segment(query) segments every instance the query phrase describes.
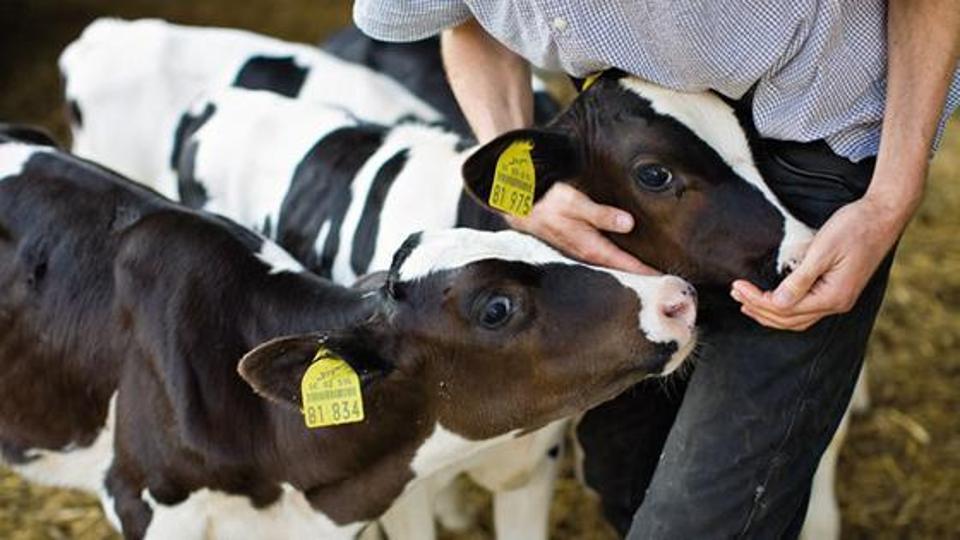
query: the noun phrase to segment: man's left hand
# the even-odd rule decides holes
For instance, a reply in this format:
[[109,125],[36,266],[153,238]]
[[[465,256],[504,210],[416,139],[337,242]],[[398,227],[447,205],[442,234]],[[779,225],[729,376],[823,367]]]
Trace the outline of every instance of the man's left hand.
[[761,324],[773,328],[800,331],[807,329],[826,316],[847,312],[854,306],[862,291],[882,260],[894,245],[910,217],[900,204],[892,204],[869,195],[839,209],[816,234],[801,264],[773,291],[764,292],[748,281],[740,280],[733,283],[731,296],[741,304],[741,311]]

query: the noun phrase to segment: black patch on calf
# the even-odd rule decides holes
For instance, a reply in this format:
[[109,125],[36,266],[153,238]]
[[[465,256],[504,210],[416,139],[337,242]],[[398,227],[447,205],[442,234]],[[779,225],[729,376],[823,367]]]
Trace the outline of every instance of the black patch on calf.
[[[336,129],[314,144],[297,167],[279,213],[276,237],[278,243],[311,270],[325,277],[330,277],[334,259],[339,249],[340,233],[341,226],[352,199],[350,185],[359,170],[382,144],[385,133],[384,128],[368,125]],[[325,221],[330,221],[329,232],[318,260],[315,246],[321,227]]]
[[410,234],[400,247],[394,254],[386,280],[386,289],[388,294],[394,298],[399,298],[400,291],[398,290],[397,285],[399,281],[399,271],[405,261],[422,241],[422,232]]
[[507,225],[505,220],[501,214],[481,204],[464,189],[459,197],[458,204],[456,222],[456,227],[462,227],[490,231],[498,231],[506,229]]
[[269,91],[292,98],[299,94],[309,69],[297,65],[293,56],[277,57],[255,56],[246,61],[239,71],[233,83],[234,87]]
[[209,102],[200,114],[195,116],[189,112],[183,114],[175,130],[174,139],[170,161],[170,168],[176,170],[180,161],[181,151],[185,141],[190,137],[211,118],[216,111],[216,106]]
[[195,164],[196,158],[199,148],[199,142],[195,140],[191,140],[186,146],[183,153],[180,165],[178,168],[178,191],[180,201],[187,206],[194,208],[203,208],[209,199],[207,191],[204,185],[196,180],[195,173]]
[[2,457],[4,463],[10,465],[25,465],[38,458],[36,456],[31,456],[27,454],[27,449],[8,441],[0,440],[0,457]]
[[13,141],[27,143],[44,146],[59,148],[59,145],[51,135],[42,129],[32,126],[0,123],[0,142],[9,141]]
[[362,275],[367,272],[374,253],[380,222],[380,216],[384,202],[391,186],[405,165],[410,151],[405,149],[398,152],[384,163],[378,171],[373,180],[356,230],[353,239],[353,248],[351,252],[351,265],[354,272],[358,275]]
[[269,238],[273,238],[273,225],[271,217],[269,215],[265,218],[260,233]]
[[212,103],[208,103],[200,114],[195,116],[186,112],[181,118],[176,130],[171,157],[171,167],[177,171],[179,196],[181,203],[194,208],[202,208],[208,200],[206,188],[195,178],[195,162],[198,150],[199,142],[193,139],[194,134],[216,113],[216,106]]
[[71,124],[76,127],[82,127],[83,123],[83,115],[78,103],[76,100],[70,99],[67,103],[69,119]]

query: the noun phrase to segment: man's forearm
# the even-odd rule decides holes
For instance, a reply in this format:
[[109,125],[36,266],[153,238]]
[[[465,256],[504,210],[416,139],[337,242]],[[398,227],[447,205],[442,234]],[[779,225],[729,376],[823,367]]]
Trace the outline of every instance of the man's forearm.
[[905,225],[921,200],[931,146],[960,51],[960,6],[956,0],[930,0],[924,1],[890,0],[888,10],[888,66],[887,97],[876,171],[867,196],[887,207],[895,224],[901,228]]
[[479,141],[483,143],[506,131],[532,125],[532,95],[529,64],[521,57],[506,48],[486,33],[476,20],[472,19],[443,33],[441,41],[445,68],[453,91],[461,108]]

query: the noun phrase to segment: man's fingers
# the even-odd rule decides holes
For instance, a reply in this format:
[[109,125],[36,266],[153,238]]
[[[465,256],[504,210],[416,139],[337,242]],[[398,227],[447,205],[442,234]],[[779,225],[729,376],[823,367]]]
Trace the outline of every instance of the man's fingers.
[[846,281],[838,274],[834,268],[821,276],[801,299],[795,303],[784,308],[777,304],[773,298],[773,293],[762,291],[752,284],[742,279],[734,282],[730,295],[737,301],[755,310],[761,310],[782,317],[796,317],[806,315],[817,315],[821,316],[843,312],[849,309],[852,302],[849,288],[843,285]]
[[772,294],[771,299],[774,305],[781,309],[789,308],[806,296],[808,292],[822,275],[830,266],[824,255],[811,249],[797,268],[786,277]]
[[634,228],[634,220],[631,214],[625,211],[612,207],[598,204],[590,202],[590,203],[581,207],[581,211],[586,221],[598,229],[603,230],[620,233],[628,233]]
[[753,315],[759,316],[776,323],[781,326],[793,328],[807,324],[811,322],[816,321],[831,314],[830,312],[805,313],[784,315],[748,305],[741,306],[741,311]]
[[765,326],[778,329],[796,331],[803,331],[812,326],[828,313],[812,314],[807,314],[785,317],[765,310],[754,308],[748,305],[742,305],[741,312]]
[[565,237],[562,242],[567,252],[572,254],[577,258],[590,264],[608,267],[641,274],[658,274],[660,273],[619,248],[612,242],[593,229],[585,226],[572,226],[567,229]]
[[630,213],[614,207],[593,202],[589,197],[578,190],[565,184],[558,184],[552,189],[558,189],[560,198],[564,201],[564,213],[572,219],[583,221],[592,225],[597,229],[613,232],[624,233],[630,232],[634,226],[634,218]]

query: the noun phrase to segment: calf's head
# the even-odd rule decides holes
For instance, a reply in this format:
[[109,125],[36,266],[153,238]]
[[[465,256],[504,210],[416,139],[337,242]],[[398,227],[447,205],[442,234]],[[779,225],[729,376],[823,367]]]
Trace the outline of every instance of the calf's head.
[[299,408],[299,383],[320,344],[348,362],[361,377],[364,399],[374,407],[403,408],[413,398],[411,423],[440,426],[469,440],[488,439],[511,431],[536,427],[608,400],[646,376],[664,374],[676,369],[694,346],[695,297],[691,285],[673,276],[637,276],[576,264],[533,238],[513,232],[491,233],[461,229],[413,235],[398,253],[384,286],[364,294],[369,311],[357,324],[331,331],[281,338],[255,348],[240,363],[240,374],[263,396]]
[[600,203],[621,207],[635,216],[636,226],[630,233],[609,235],[620,247],[659,269],[684,276],[699,285],[726,285],[741,277],[768,286],[799,263],[813,232],[787,212],[763,181],[755,165],[746,136],[730,106],[711,93],[679,93],[615,72],[607,72],[546,128],[511,131],[483,146],[468,159],[462,168],[468,190],[483,203],[488,204],[497,161],[506,148],[520,140],[532,145],[531,156],[536,174],[535,201],[557,181],[565,181]]

